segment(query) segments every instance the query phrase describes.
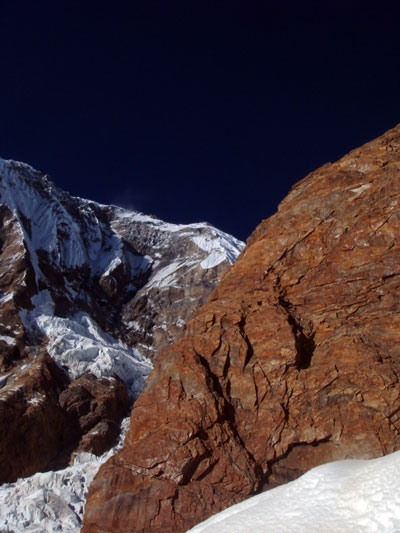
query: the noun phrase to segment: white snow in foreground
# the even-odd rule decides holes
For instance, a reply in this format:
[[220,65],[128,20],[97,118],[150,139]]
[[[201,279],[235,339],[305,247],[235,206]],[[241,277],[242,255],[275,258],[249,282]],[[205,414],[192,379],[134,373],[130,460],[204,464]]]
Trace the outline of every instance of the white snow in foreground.
[[349,533],[400,532],[400,451],[390,455],[372,460],[347,460],[330,463],[314,468],[297,480],[263,493],[231,507],[191,529],[191,533],[254,533],[268,532],[279,533],[294,532],[299,533],[344,532]]
[[13,483],[0,486],[0,532],[5,533],[20,533],[24,532],[39,533],[60,531],[70,533],[78,533],[82,526],[84,507],[90,483],[101,465],[122,446],[123,439],[129,426],[129,418],[125,418],[121,426],[122,430],[120,439],[116,447],[110,450],[100,457],[87,453],[79,454],[75,459],[74,465],[63,470],[52,472],[38,473],[28,478],[20,479]]

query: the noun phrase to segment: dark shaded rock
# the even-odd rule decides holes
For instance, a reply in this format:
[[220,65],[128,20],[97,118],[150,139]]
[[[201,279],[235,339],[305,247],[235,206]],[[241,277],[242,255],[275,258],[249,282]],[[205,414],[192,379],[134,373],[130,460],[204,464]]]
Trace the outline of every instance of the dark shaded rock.
[[74,454],[82,452],[89,452],[100,455],[112,446],[118,437],[120,420],[129,413],[131,405],[126,387],[119,378],[97,378],[93,374],[87,373],[76,380],[65,390],[61,394],[59,400],[61,406],[68,414],[72,422],[75,426],[79,441],[78,444],[74,443]]
[[7,482],[14,481],[19,477],[28,476],[38,471],[46,470],[57,455],[66,438],[65,432],[68,425],[66,413],[62,410],[58,403],[58,394],[69,384],[69,380],[65,373],[59,369],[49,356],[43,355],[27,362],[17,375],[12,373],[2,389],[0,405],[0,425],[2,432],[0,451],[0,482]]
[[120,419],[129,412],[130,404],[126,387],[118,378],[106,378],[98,379],[88,374],[71,383],[68,375],[46,354],[28,358],[11,372],[1,379],[0,426],[5,429],[2,433],[0,452],[0,482],[10,482],[37,472],[60,468],[67,466],[75,454],[84,451],[101,454],[112,446],[118,437]]

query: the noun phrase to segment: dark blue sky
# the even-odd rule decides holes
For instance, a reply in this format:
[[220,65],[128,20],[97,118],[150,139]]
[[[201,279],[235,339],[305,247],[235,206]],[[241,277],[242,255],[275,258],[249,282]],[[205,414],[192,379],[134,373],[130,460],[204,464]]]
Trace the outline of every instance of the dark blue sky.
[[0,157],[24,161],[49,174],[58,186],[76,195],[103,202],[125,205],[173,222],[207,221],[244,240],[262,219],[271,215],[293,184],[317,167],[338,157],[400,123],[400,62],[398,1],[376,1],[276,2],[249,0],[123,1],[3,0],[0,15],[0,92],[1,112]]

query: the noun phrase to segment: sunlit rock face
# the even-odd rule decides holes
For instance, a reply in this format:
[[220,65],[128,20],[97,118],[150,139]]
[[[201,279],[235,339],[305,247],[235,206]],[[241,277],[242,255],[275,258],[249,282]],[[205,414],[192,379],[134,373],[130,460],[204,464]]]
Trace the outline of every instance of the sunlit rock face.
[[26,164],[0,159],[0,427],[0,483],[67,465],[78,452],[104,453],[118,438],[120,418],[128,413],[133,400],[140,394],[157,354],[180,336],[193,309],[205,300],[220,278],[244,247],[243,243],[205,223],[186,225],[169,224],[143,214],[72,197],[56,187],[50,179]]
[[293,188],[274,216],[262,222],[249,239],[246,250],[188,324],[185,336],[166,349],[156,364],[131,415],[131,427],[123,450],[103,465],[90,487],[83,532],[183,531],[229,505],[264,489],[295,478],[310,468],[329,461],[347,458],[365,459],[384,455],[400,448],[400,125],[381,137],[308,175]]

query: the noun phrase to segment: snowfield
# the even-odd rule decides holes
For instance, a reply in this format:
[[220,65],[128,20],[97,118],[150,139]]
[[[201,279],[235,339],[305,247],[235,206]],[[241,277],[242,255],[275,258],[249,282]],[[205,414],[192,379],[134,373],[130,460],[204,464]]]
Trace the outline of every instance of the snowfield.
[[315,468],[294,481],[258,495],[231,507],[191,529],[190,533],[267,533],[329,533],[347,532],[345,533],[400,532],[400,451],[387,456],[371,460],[345,460],[326,464]]

